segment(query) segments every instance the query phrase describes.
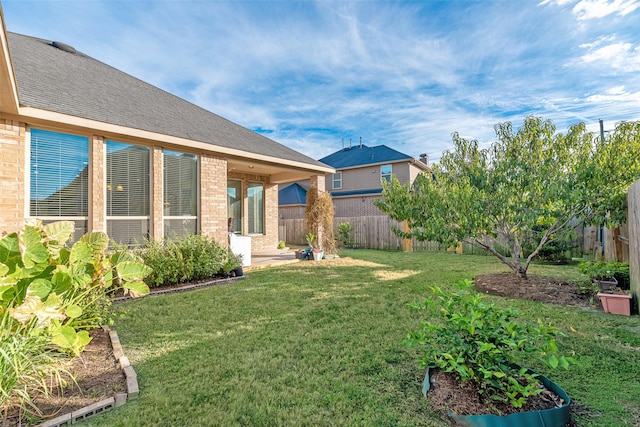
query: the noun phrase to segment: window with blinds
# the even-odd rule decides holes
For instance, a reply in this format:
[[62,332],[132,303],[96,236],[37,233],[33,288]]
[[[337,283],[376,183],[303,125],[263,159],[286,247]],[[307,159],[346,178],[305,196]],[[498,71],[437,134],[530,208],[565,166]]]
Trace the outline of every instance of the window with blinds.
[[163,154],[163,172],[164,176],[163,183],[164,236],[171,238],[182,237],[188,234],[196,234],[198,230],[198,193],[197,189],[198,165],[197,155],[176,152],[165,150]]
[[111,239],[119,243],[130,246],[142,245],[149,236],[150,212],[150,149],[146,147],[111,141],[106,141],[107,158],[106,189],[107,233]]
[[249,234],[264,234],[264,188],[262,182],[249,182],[247,187],[248,209]]
[[75,222],[76,230],[73,237],[74,241],[87,231],[88,215],[88,172],[89,142],[87,137],[66,134],[36,129],[30,129],[30,156],[29,213],[31,217],[36,217],[47,223],[63,220],[70,220]]

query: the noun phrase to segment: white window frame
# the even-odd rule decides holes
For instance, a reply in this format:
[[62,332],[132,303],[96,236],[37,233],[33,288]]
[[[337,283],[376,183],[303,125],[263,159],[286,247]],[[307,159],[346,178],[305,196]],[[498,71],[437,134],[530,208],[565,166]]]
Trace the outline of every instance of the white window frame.
[[[247,233],[250,235],[265,235],[265,217],[266,213],[265,206],[266,202],[265,197],[266,199],[265,183],[261,181],[248,181],[247,186],[247,210],[246,217],[247,215],[248,226]],[[261,219],[261,230],[259,231],[252,230],[252,222],[250,217],[251,205],[250,207],[251,199],[249,195],[251,187],[251,184],[259,184],[262,190],[262,197],[260,209]]]
[[[392,164],[384,164],[386,165],[381,165],[380,170],[380,179],[383,180],[388,180],[386,181],[390,183],[393,172],[393,169]],[[388,166],[390,170],[389,173],[384,173],[383,170]]]
[[336,171],[332,176],[332,189],[336,190],[338,189],[342,189],[342,181],[343,177],[342,175],[342,171]]

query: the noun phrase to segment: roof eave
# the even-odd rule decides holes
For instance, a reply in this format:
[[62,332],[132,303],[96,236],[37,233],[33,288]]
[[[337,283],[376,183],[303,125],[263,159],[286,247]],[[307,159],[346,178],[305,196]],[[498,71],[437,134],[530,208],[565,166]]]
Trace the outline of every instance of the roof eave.
[[18,110],[19,119],[27,122],[31,125],[39,125],[54,128],[74,128],[80,131],[99,132],[110,138],[125,138],[129,140],[141,140],[150,143],[161,143],[170,147],[187,148],[193,151],[204,151],[229,159],[238,172],[247,173],[269,175],[271,183],[285,183],[307,178],[308,179],[311,175],[335,173],[334,169],[328,166],[302,162],[254,153],[204,142],[138,129],[98,121],[31,107],[20,106]]
[[1,3],[0,5],[0,21],[1,25],[0,32],[0,111],[14,114],[18,112],[19,106],[19,99],[16,79],[9,49],[7,37],[7,33]]

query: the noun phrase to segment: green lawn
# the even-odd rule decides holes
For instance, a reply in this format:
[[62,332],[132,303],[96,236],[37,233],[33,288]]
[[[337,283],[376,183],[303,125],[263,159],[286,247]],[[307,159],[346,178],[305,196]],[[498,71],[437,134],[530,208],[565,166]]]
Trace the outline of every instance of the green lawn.
[[[407,303],[428,296],[427,285],[451,286],[455,281],[487,272],[506,271],[493,257],[431,253],[405,253],[359,250],[342,253],[358,262],[306,262],[247,273],[246,277],[231,284],[184,293],[145,298],[116,305],[121,314],[114,327],[139,378],[140,398],[114,410],[87,420],[84,425],[109,426],[327,426],[346,425],[369,426],[446,426],[420,392],[423,371],[417,366],[417,354],[400,343],[407,333],[420,324],[419,313],[408,311]],[[560,341],[562,351],[574,354],[582,364],[567,371],[549,372],[533,359],[521,361],[554,379],[577,402],[578,424],[600,426],[640,425],[640,316],[614,316],[597,311],[489,297],[494,303],[515,306],[527,317],[544,319],[566,331],[568,336]],[[575,266],[557,267],[532,266],[530,273],[569,278],[580,276]]]

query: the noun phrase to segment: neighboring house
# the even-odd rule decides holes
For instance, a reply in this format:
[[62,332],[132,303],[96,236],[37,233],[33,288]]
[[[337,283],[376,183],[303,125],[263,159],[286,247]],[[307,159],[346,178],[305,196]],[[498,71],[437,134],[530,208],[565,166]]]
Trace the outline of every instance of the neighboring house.
[[17,231],[30,217],[45,221],[70,220],[76,223],[76,238],[88,231],[104,231],[117,241],[127,244],[187,233],[201,233],[227,244],[227,218],[232,216],[235,233],[251,236],[253,251],[275,248],[278,242],[278,184],[304,179],[324,187],[324,176],[334,171],[330,167],[92,58],[63,43],[7,32],[0,8],[0,197],[0,233]]
[[[382,180],[390,180],[393,175],[402,183],[413,182],[420,172],[429,170],[425,154],[418,160],[384,145],[370,147],[360,144],[349,148],[344,148],[321,159],[319,161],[335,169],[335,173],[325,175],[325,190],[329,192],[333,199],[335,217],[386,216],[373,204],[373,200],[380,198],[382,191]],[[279,192],[279,214],[281,219],[295,219],[304,217],[304,207],[306,203],[306,193],[311,183],[307,180],[288,185],[281,185]]]

